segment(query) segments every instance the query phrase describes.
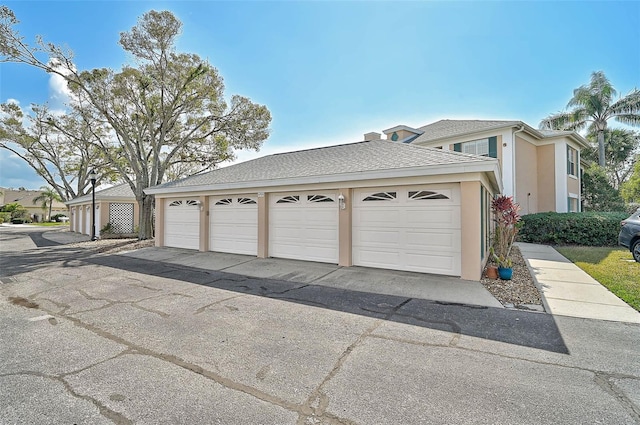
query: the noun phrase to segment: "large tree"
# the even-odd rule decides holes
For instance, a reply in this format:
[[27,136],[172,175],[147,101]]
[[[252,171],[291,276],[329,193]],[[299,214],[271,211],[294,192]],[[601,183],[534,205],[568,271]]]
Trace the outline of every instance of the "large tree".
[[55,200],[61,202],[62,200],[58,193],[51,188],[46,186],[41,186],[41,193],[33,199],[33,203],[36,204],[40,203],[44,211],[48,208],[48,214],[45,220],[51,220],[52,205]]
[[118,71],[104,68],[79,72],[75,69],[71,52],[38,39],[34,47],[26,44],[14,27],[18,22],[11,10],[3,6],[0,10],[0,61],[27,64],[61,76],[66,80],[73,94],[71,107],[89,125],[98,129],[107,128],[106,135],[96,130],[94,140],[104,153],[110,164],[131,187],[140,206],[139,238],[146,239],[152,235],[153,197],[146,195],[143,189],[163,182],[167,173],[181,168],[191,173],[212,169],[220,162],[234,157],[233,149],[258,149],[269,134],[270,114],[265,106],[252,103],[248,98],[235,95],[225,102],[223,81],[214,67],[195,54],[179,53],[175,51],[176,38],[181,30],[181,24],[172,13],[152,11],[145,13],[131,30],[120,34],[120,44],[126,52],[132,55],[135,62]]
[[624,202],[621,197],[619,191],[612,187],[605,172],[604,168],[600,167],[596,164],[592,164],[584,169],[582,183],[584,188],[583,195],[584,211],[624,211]]
[[[640,133],[625,129],[607,129],[605,132],[605,171],[611,184],[615,189],[619,189],[622,183],[628,179],[632,172],[640,150]],[[598,152],[597,135],[588,134],[587,138],[591,143],[592,147],[581,150],[581,158],[596,163],[598,162]]]
[[93,135],[95,126],[87,126],[82,117],[72,113],[61,116],[52,115],[46,105],[32,105],[30,112],[25,112],[15,103],[0,104],[0,147],[10,151],[23,160],[37,172],[57,194],[62,200],[69,200],[87,193],[91,188],[89,173],[91,167],[95,167],[100,171],[97,182],[113,179],[113,173],[103,152],[97,145]]
[[621,194],[627,203],[631,203],[640,204],[640,159],[639,157],[634,166],[633,173],[627,181],[622,184],[621,189]]
[[573,96],[567,105],[570,110],[553,114],[541,121],[540,128],[545,129],[568,130],[581,130],[588,127],[588,132],[597,135],[598,149],[598,162],[600,166],[605,167],[605,133],[608,121],[612,119],[633,126],[640,126],[640,91],[635,89],[625,96],[615,100],[617,92],[602,71],[592,72],[590,84],[576,88],[573,92]]

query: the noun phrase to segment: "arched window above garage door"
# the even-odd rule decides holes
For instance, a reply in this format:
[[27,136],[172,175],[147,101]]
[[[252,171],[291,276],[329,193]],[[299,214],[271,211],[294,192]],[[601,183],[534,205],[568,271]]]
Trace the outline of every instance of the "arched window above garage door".
[[288,195],[290,196],[285,196],[276,201],[277,204],[290,203],[299,203],[300,201],[300,197],[297,195]]
[[365,197],[363,201],[369,202],[367,201],[387,201],[396,199],[398,193],[394,192],[378,192]]
[[257,204],[256,200],[251,198],[243,197],[242,198],[238,198],[237,201],[240,204],[246,205],[253,204]]
[[335,200],[331,197],[323,195],[309,195],[308,194],[307,199],[309,202],[318,203],[331,202],[335,202]]
[[445,199],[450,199],[449,197],[441,193],[430,191],[423,190],[421,191],[408,191],[409,199],[416,200],[424,200]]

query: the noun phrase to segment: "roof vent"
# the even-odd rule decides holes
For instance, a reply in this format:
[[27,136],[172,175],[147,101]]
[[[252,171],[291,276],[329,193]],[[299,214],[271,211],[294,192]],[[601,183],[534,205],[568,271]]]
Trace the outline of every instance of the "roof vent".
[[372,132],[364,134],[364,141],[369,141],[380,140],[381,138],[381,134],[376,132]]

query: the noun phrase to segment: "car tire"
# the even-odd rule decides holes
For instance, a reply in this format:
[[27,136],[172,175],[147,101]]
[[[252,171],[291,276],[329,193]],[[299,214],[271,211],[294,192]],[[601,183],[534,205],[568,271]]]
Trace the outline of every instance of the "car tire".
[[635,261],[640,263],[640,239],[634,242],[631,249],[632,254]]

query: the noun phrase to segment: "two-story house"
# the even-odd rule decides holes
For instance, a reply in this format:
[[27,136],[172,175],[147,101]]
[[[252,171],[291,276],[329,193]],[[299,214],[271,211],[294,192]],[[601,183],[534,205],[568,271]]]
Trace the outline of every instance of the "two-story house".
[[[499,162],[503,186],[503,194],[510,196],[521,206],[521,214],[552,211],[559,212],[580,212],[581,196],[580,150],[588,146],[588,142],[577,133],[570,131],[538,130],[521,121],[465,120],[441,120],[418,128],[401,125],[383,131],[387,140],[497,158]],[[368,133],[373,137],[377,133]]]

